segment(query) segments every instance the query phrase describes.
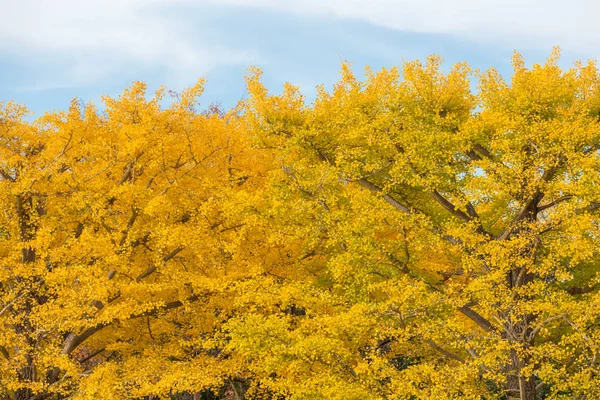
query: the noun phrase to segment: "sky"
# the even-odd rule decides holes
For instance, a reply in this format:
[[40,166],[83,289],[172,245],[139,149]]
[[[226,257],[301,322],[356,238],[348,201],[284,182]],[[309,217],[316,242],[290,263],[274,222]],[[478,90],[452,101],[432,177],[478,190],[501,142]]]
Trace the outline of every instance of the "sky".
[[341,63],[346,60],[352,63],[356,72],[361,74],[366,64],[375,69],[394,66],[432,54],[441,54],[448,68],[456,62],[467,61],[472,67],[484,70],[493,66],[509,79],[511,70],[510,60],[514,50],[523,53],[528,64],[544,62],[555,44],[562,47],[561,65],[569,66],[576,60],[596,59],[600,54],[600,29],[597,24],[600,2],[585,0],[352,0],[0,0],[0,101],[14,100],[24,104],[38,116],[47,111],[66,109],[73,97],[100,105],[102,95],[117,96],[134,81],[145,81],[152,92],[164,84],[168,89],[179,91],[194,84],[200,78],[207,78],[206,90],[200,103],[206,105],[216,101],[229,108],[245,96],[244,76],[251,65],[264,70],[263,80],[270,90],[278,92],[285,81],[299,86],[310,101],[320,83],[330,88],[338,78]]

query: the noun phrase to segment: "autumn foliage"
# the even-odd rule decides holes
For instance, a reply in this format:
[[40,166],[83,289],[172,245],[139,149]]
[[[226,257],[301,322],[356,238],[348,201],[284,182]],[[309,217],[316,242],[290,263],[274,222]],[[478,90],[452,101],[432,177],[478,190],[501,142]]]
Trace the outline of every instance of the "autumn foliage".
[[437,56],[356,77],[346,62],[332,91],[319,87],[315,102],[307,103],[297,87],[287,84],[280,95],[270,94],[260,81],[260,71],[252,68],[247,77],[248,99],[227,112],[213,105],[204,111],[199,103],[203,81],[173,98],[161,89],[149,100],[143,83],[135,83],[117,99],[105,97],[103,110],[73,101],[67,112],[52,112],[27,123],[25,107],[10,102],[0,105],[0,397],[10,399],[358,399],[600,399],[598,356],[600,341],[600,72],[594,62],[561,69],[556,49],[545,64],[526,68],[521,55],[513,56],[513,77],[507,82],[493,69],[481,73],[459,63],[445,73]]

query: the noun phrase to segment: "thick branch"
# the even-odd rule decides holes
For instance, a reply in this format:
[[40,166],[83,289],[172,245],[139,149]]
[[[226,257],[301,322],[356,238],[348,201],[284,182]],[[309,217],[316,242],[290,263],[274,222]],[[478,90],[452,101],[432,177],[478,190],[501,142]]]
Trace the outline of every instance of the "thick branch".
[[535,209],[545,194],[538,192],[536,194],[529,198],[519,212],[513,223],[516,222],[521,221],[527,214],[531,212],[534,207]]
[[465,222],[469,222],[477,219],[479,223],[477,229],[480,233],[491,236],[484,228],[479,217],[479,216],[471,202],[467,202],[466,208],[469,215],[466,214],[445,198],[436,190],[433,190],[431,193],[434,199],[448,211],[455,216]]
[[467,201],[466,208],[467,212],[472,219],[480,219],[479,215],[476,211],[474,207],[470,201],[468,203]]
[[536,192],[533,196],[529,197],[517,215],[509,224],[503,233],[496,238],[502,240],[507,239],[510,235],[515,224],[523,220],[526,216],[532,212],[532,210],[537,210],[537,206],[544,196],[544,194],[540,192]]
[[469,158],[474,161],[479,161],[483,159],[481,156],[474,151],[472,150],[471,150],[466,153]]
[[111,323],[103,323],[87,329],[78,335],[70,333],[64,343],[62,353],[65,354],[69,354],[82,343],[94,334],[110,324]]
[[125,183],[131,176],[133,168],[133,162],[129,162],[121,178],[118,183],[118,185],[121,185]]
[[443,197],[437,190],[433,190],[431,193],[434,199],[448,211],[455,216],[460,219],[466,222],[470,222],[471,218],[461,210],[456,208],[453,204]]
[[[411,215],[411,210],[406,206],[397,201],[397,200],[388,194],[384,194],[383,197],[388,203],[398,210]],[[368,189],[373,192],[378,194],[383,193],[383,190],[379,187],[373,184],[364,178],[361,178],[358,182],[360,185]]]
[[566,290],[568,294],[575,295],[590,293],[596,289],[596,285],[592,286],[584,287],[573,287],[569,288]]
[[598,209],[600,209],[600,202],[592,202],[587,206],[582,208],[575,211],[575,213],[579,214],[580,213],[586,211],[594,211]]
[[560,203],[568,200],[572,198],[574,196],[568,195],[564,195],[566,196],[559,197],[558,199],[554,200],[549,203],[542,205],[537,208],[538,211],[543,211],[552,207]]
[[458,312],[459,311],[473,321],[484,330],[487,332],[491,332],[495,330],[494,326],[490,322],[468,306],[463,306],[458,308]]
[[[116,321],[110,321],[101,323],[87,329],[78,335],[71,332],[65,341],[62,352],[64,354],[69,354],[91,336]],[[168,311],[180,307],[184,305],[184,302],[180,301],[173,301],[151,310],[132,315],[127,318],[128,320],[145,316],[154,315],[160,312]],[[186,299],[187,302],[193,302],[198,300],[199,296],[194,295]]]
[[[69,354],[85,340],[103,328],[111,324],[111,322],[102,323],[87,329],[79,335],[72,333],[69,334],[63,346],[63,354]],[[163,257],[164,262],[168,261],[177,255],[179,252],[183,250],[183,247],[178,247],[170,253]],[[181,301],[171,302],[160,308],[162,310],[169,310],[182,305]],[[149,268],[143,273],[135,280],[138,282],[155,271],[156,267],[154,266]],[[104,303],[97,301],[93,301],[94,305],[98,310],[102,310],[104,307]],[[107,301],[110,303],[114,301],[120,297],[120,294]],[[112,279],[114,276],[114,271],[110,271],[108,279]],[[194,296],[188,300],[194,301],[198,298]],[[136,316],[150,315],[147,313],[143,313]],[[136,315],[129,317],[134,319]],[[150,313],[157,311],[155,310]]]
[[494,160],[494,158],[490,151],[486,148],[483,146],[479,144],[474,144],[473,147],[474,149],[480,153],[480,154],[489,159]]

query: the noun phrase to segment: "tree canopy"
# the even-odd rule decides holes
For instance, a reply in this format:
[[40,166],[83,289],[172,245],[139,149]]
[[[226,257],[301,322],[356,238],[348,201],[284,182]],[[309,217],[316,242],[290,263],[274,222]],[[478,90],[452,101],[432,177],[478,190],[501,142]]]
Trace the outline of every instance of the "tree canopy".
[[342,64],[341,77],[330,92],[319,86],[315,100],[307,103],[299,88],[287,83],[281,94],[271,94],[260,81],[261,70],[251,69],[247,76],[248,99],[226,113],[213,107],[202,112],[199,102],[203,82],[181,93],[170,106],[163,106],[164,88],[148,100],[144,83],[135,83],[117,99],[105,97],[105,111],[74,101],[68,111],[49,113],[32,122],[25,122],[26,108],[10,102],[0,106],[0,396],[16,399],[160,398],[283,399],[588,399],[599,398],[600,289],[600,73],[594,61],[561,69],[556,49],[544,64],[527,68],[519,53],[513,57],[514,73],[508,82],[494,68],[482,73],[460,63],[445,71],[438,56],[356,77],[349,63]]

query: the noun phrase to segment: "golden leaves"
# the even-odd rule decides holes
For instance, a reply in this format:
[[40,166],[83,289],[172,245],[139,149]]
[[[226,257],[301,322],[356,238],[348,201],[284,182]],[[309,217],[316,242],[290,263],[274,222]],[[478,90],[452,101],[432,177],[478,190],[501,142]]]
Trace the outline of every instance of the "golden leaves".
[[[19,390],[30,395],[58,393],[76,398],[131,398],[208,390],[253,398],[280,396],[286,398],[491,398],[541,384],[558,396],[561,391],[579,395],[598,388],[596,373],[599,264],[598,182],[600,169],[598,72],[594,63],[562,70],[556,49],[545,64],[527,68],[522,57],[515,53],[513,79],[507,84],[495,69],[481,74],[460,63],[446,73],[438,56],[375,72],[368,68],[362,81],[345,62],[339,80],[330,93],[320,86],[316,100],[309,105],[298,87],[286,83],[281,95],[271,95],[260,80],[261,70],[251,69],[245,79],[250,97],[230,112],[198,111],[204,80],[174,97],[166,108],[164,87],[148,100],[146,84],[137,81],[118,98],[105,97],[105,112],[74,100],[67,111],[47,114],[31,124],[23,120],[27,110],[10,102],[0,107],[0,354],[0,394],[8,396]],[[478,91],[472,91],[472,77],[479,78]],[[521,376],[525,385],[515,386],[514,374]]]

